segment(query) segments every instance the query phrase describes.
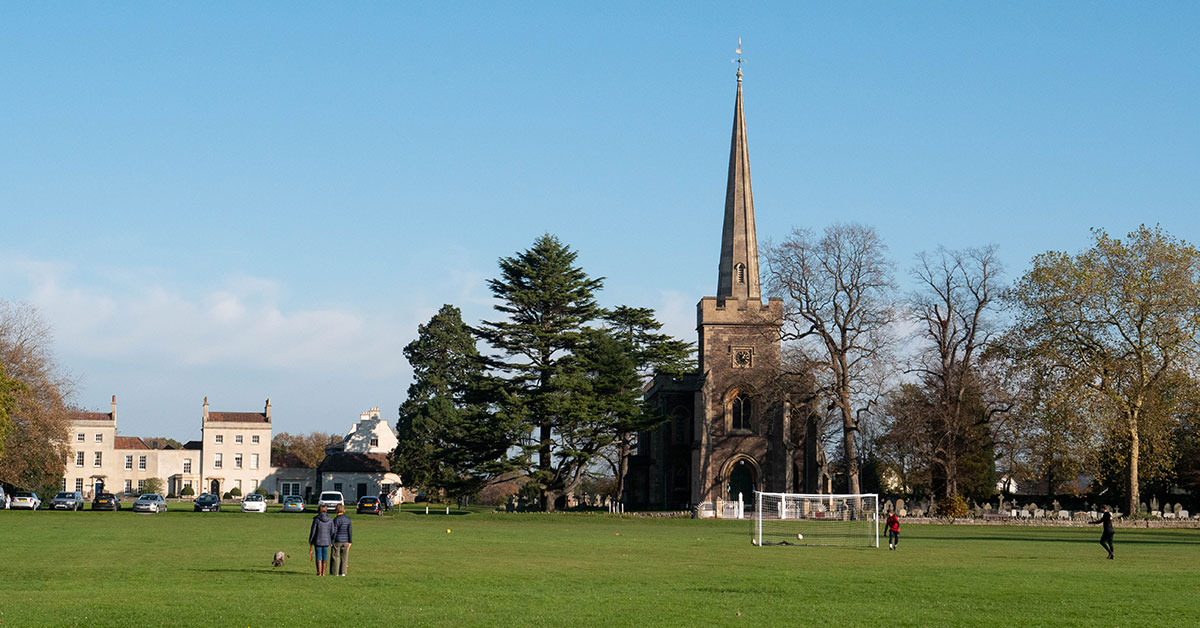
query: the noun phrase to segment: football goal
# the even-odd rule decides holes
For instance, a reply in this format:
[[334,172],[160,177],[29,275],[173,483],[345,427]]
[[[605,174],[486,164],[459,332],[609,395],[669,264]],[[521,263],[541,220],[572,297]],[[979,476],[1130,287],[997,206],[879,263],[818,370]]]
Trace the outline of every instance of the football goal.
[[752,542],[756,545],[806,545],[860,547],[878,547],[878,494],[812,494],[768,493],[755,491],[755,513],[752,522]]

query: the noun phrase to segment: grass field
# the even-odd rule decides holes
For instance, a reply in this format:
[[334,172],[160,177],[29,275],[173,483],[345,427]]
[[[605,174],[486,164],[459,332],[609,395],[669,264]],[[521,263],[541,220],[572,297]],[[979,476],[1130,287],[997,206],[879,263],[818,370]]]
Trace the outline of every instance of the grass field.
[[[904,526],[901,550],[751,546],[749,522],[675,519],[656,520],[585,514],[509,515],[482,512],[427,516],[414,510],[386,517],[356,516],[348,578],[317,578],[308,560],[306,540],[311,515],[278,513],[263,514],[170,512],[158,515],[100,512],[0,512],[6,559],[0,578],[0,623],[4,628],[32,626],[496,626],[694,626],[698,625],[965,626],[1200,626],[1200,530],[1117,530],[1117,561],[1105,561],[1097,529],[971,526]],[[292,558],[279,570],[269,566],[272,553],[285,550]]]

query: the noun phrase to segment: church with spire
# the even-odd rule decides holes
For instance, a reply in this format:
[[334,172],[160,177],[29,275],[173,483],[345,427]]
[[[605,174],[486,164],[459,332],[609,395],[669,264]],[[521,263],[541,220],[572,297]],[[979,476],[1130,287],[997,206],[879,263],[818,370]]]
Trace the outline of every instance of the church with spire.
[[782,301],[778,298],[762,299],[748,148],[742,97],[742,73],[739,67],[716,291],[715,296],[703,297],[697,305],[698,372],[677,376],[657,374],[646,389],[646,401],[670,419],[656,429],[639,435],[637,454],[631,460],[625,500],[631,508],[668,509],[697,508],[702,516],[727,516],[740,500],[752,506],[754,491],[815,493],[828,491],[829,477],[819,439],[811,381],[806,376],[785,372],[781,351]]

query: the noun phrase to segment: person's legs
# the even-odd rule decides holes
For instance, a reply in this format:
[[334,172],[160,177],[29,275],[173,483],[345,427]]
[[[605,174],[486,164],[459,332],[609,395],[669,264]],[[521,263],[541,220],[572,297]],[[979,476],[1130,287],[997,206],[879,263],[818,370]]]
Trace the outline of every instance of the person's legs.
[[1102,547],[1104,547],[1108,553],[1108,558],[1111,559],[1113,558],[1113,535],[1109,534],[1102,535],[1101,543]]
[[346,575],[348,564],[348,543],[335,543],[333,549],[333,569],[331,573],[341,576]]
[[330,548],[330,552],[329,573],[336,576],[339,572],[340,560],[339,543],[334,543]]
[[316,563],[317,574],[322,576],[326,574],[327,570],[329,555],[329,546],[318,546],[314,548],[314,559]]

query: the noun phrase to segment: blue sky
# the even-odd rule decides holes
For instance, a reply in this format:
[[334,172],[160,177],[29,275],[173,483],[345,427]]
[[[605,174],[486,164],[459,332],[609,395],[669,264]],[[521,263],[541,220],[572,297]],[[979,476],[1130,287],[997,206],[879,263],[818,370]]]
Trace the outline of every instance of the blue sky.
[[793,226],[820,229],[833,221],[857,221],[879,229],[902,276],[918,251],[995,243],[1014,278],[1038,251],[1082,249],[1096,226],[1120,235],[1145,222],[1200,243],[1200,5],[1193,3],[581,3],[251,3],[5,3],[0,15],[0,298],[33,303],[54,328],[58,360],[77,380],[76,403],[98,410],[116,393],[122,434],[198,438],[201,400],[208,395],[215,410],[253,410],[271,396],[276,431],[341,431],[372,405],[393,417],[410,379],[400,350],[443,302],[460,306],[469,322],[492,316],[486,284],[499,257],[514,254],[548,231],[573,246],[589,273],[607,278],[601,302],[655,307],[672,332],[693,340],[695,302],[714,291],[734,90],[733,49],[741,36],[746,58],[744,92],[760,243],[784,237]]

